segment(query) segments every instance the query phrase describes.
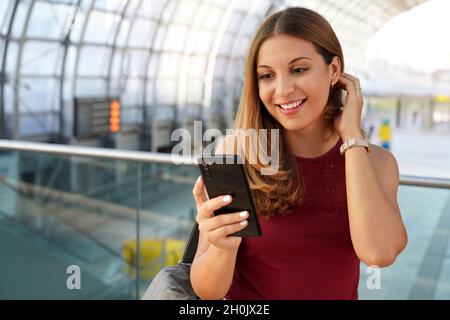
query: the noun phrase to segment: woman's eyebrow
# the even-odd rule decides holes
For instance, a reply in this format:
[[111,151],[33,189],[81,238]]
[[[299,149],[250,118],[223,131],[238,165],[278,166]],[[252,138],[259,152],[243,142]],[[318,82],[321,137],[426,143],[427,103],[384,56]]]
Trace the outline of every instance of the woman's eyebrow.
[[[313,60],[309,57],[303,56],[302,57],[298,57],[292,60],[288,63],[289,65],[303,59],[310,60],[312,61]],[[266,65],[258,65],[257,68],[271,68],[270,66]]]

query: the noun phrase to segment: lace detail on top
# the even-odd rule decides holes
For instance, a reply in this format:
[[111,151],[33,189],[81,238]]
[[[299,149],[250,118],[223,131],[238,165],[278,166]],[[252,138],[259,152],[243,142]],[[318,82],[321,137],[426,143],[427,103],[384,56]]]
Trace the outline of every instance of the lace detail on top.
[[305,213],[312,213],[317,212],[348,214],[346,194],[345,169],[345,157],[341,156],[339,150],[343,140],[339,139],[335,146],[323,155],[315,158],[308,158],[296,157],[300,173],[304,182],[304,194],[297,209]]

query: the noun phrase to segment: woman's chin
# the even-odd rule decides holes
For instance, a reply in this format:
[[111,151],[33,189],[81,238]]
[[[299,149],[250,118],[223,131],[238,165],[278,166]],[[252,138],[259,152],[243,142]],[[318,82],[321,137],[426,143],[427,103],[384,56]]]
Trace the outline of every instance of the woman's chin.
[[306,127],[305,125],[301,124],[299,124],[297,120],[297,122],[293,122],[290,121],[286,122],[281,122],[282,127],[287,131],[300,131]]

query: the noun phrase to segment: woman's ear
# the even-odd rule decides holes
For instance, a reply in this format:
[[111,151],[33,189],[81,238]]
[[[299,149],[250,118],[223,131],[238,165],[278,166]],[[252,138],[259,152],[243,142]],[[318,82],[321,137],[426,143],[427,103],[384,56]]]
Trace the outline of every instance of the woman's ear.
[[333,88],[338,81],[338,80],[341,74],[341,62],[339,57],[337,56],[335,56],[329,66],[331,74],[331,84]]

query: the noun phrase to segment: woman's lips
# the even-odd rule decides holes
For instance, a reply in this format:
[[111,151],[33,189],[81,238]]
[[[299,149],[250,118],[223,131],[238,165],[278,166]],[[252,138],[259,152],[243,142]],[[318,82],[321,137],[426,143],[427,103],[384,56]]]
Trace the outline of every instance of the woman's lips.
[[277,105],[281,113],[288,116],[293,115],[297,113],[302,109],[304,105],[307,100],[308,99],[303,99],[300,104],[293,108],[287,109],[282,108],[280,105]]

